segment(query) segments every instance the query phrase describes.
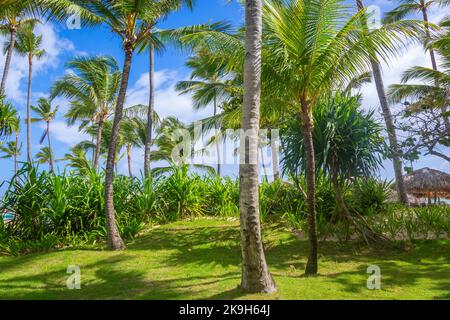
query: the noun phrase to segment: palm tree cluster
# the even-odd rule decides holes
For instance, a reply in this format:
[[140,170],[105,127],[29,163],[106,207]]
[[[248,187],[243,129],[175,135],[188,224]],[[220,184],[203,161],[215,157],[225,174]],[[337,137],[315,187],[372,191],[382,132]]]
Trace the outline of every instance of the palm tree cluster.
[[[273,292],[277,290],[266,263],[261,232],[259,202],[259,165],[268,142],[260,138],[260,128],[267,128],[272,141],[270,145],[275,179],[282,179],[276,129],[282,128],[281,159],[284,175],[294,180],[307,201],[309,252],[305,273],[312,276],[318,273],[318,249],[316,210],[316,183],[318,175],[328,175],[333,184],[340,215],[336,217],[356,226],[368,242],[382,239],[360,216],[358,212],[351,212],[342,197],[344,186],[358,178],[373,176],[380,164],[384,148],[393,162],[399,201],[405,203],[407,199],[403,181],[401,144],[398,138],[390,104],[407,101],[408,112],[421,112],[426,109],[438,109],[448,131],[450,44],[448,19],[440,27],[429,23],[428,10],[432,5],[446,6],[446,1],[402,0],[399,6],[386,15],[383,26],[371,31],[367,23],[368,15],[362,1],[357,0],[353,9],[340,0],[245,0],[245,26],[237,29],[226,23],[219,22],[167,30],[158,29],[158,25],[171,13],[185,7],[192,10],[194,0],[45,0],[41,2],[25,0],[6,4],[0,10],[0,30],[8,39],[5,46],[6,57],[0,90],[0,95],[7,90],[8,71],[14,54],[26,56],[29,68],[26,117],[27,131],[27,162],[31,163],[31,124],[36,121],[46,124],[40,142],[48,141],[35,157],[37,163],[48,163],[51,172],[55,170],[55,161],[64,160],[68,166],[83,175],[102,171],[104,161],[105,185],[104,203],[108,248],[116,250],[126,249],[115,219],[113,182],[118,173],[117,166],[124,151],[127,160],[128,174],[132,178],[132,149],[143,149],[144,179],[167,172],[167,167],[150,168],[151,162],[163,161],[185,168],[189,165],[185,154],[179,154],[179,163],[172,163],[172,153],[179,141],[173,135],[178,130],[192,130],[192,126],[172,117],[160,119],[155,110],[155,52],[162,55],[168,42],[191,53],[185,65],[192,70],[190,79],[177,83],[178,93],[191,95],[195,111],[212,105],[212,115],[202,121],[206,132],[214,132],[207,146],[214,145],[217,163],[215,170],[218,176],[222,175],[221,159],[223,139],[239,139],[224,135],[227,129],[243,129],[249,138],[240,142],[239,157],[242,269],[241,288],[246,291]],[[36,34],[35,28],[40,19],[60,21],[75,13],[79,15],[85,26],[104,27],[120,39],[124,60],[122,68],[112,56],[75,57],[66,64],[72,72],[63,76],[52,85],[48,99],[41,98],[32,106],[33,62],[45,55],[41,36]],[[405,72],[401,84],[392,86],[386,93],[380,66],[398,56],[399,48],[412,42],[422,43],[431,56],[432,68],[415,67]],[[69,109],[64,115],[68,125],[77,125],[90,139],[77,144],[61,159],[55,159],[50,130],[59,109],[53,102],[58,96],[69,100]],[[149,80],[149,102],[144,105],[126,106],[126,96],[135,56],[144,52],[148,54]],[[14,158],[15,172],[21,151],[19,140],[20,119],[14,108],[3,96],[0,100],[0,138],[15,135],[15,140],[0,146],[5,158]],[[358,88],[374,79],[386,128],[387,142],[382,137],[382,126],[374,120],[373,112],[362,112]],[[405,16],[417,12],[422,13],[422,20],[405,20]],[[306,188],[297,182],[300,175],[306,178]],[[420,80],[425,84],[406,84],[411,80]],[[442,58],[438,66],[436,55]]]

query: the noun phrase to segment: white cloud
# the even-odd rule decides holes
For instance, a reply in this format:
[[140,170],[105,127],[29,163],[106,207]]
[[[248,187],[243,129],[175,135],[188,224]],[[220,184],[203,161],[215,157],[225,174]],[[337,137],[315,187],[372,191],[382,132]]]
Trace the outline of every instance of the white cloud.
[[[58,37],[53,24],[49,23],[37,24],[36,31],[37,35],[42,35],[42,41],[41,48],[44,48],[46,52],[44,56],[38,60],[36,58],[33,62],[33,72],[34,76],[42,72],[46,72],[50,68],[56,68],[59,63],[59,57],[62,52],[75,50],[73,43],[66,39]],[[28,71],[28,62],[27,58],[18,55],[14,52],[12,59],[11,65],[6,86],[6,90],[8,97],[19,103],[24,103],[26,98],[26,91]],[[3,74],[3,72],[5,57],[0,58],[0,67]],[[0,41],[0,47],[2,47],[5,40],[3,37]]]
[[54,121],[51,126],[51,130],[52,138],[69,146],[72,146],[84,140],[89,140],[90,136],[84,133],[79,131],[77,126],[68,126],[65,122],[61,121]]
[[[180,75],[177,71],[165,69],[155,72],[155,109],[161,117],[174,116],[187,123],[210,116],[212,113],[212,108],[208,107],[197,112],[192,109],[192,100],[190,95],[181,95],[175,90],[175,86],[178,81],[185,80],[187,77]],[[132,85],[128,92],[126,105],[127,107],[139,104],[148,104],[149,95],[148,72],[141,75],[134,85]]]

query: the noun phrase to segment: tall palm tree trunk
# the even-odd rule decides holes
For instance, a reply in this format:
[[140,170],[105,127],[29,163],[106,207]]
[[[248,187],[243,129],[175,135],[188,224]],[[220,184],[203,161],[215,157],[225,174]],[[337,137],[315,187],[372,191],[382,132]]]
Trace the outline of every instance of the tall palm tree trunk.
[[150,167],[151,157],[152,135],[153,128],[154,104],[155,93],[154,80],[154,47],[151,43],[149,50],[149,63],[150,67],[149,78],[149,105],[147,117],[147,128],[145,140],[144,163],[144,171],[145,177],[149,177],[151,173]]
[[[220,145],[220,141],[217,140],[217,137],[218,131],[216,128],[215,133],[216,137],[215,144],[217,156],[217,168],[216,172],[219,177],[221,176],[221,162]],[[214,97],[214,116],[218,115],[217,114],[217,97]]]
[[100,118],[98,125],[97,132],[94,157],[94,161],[93,166],[94,164],[94,170],[98,171],[100,155],[101,144],[102,134],[104,122],[103,118]]
[[4,92],[5,87],[8,74],[10,67],[11,61],[15,43],[15,37],[16,29],[11,27],[10,32],[10,43],[9,50],[8,50],[5,62],[3,74],[2,79],[0,86],[0,94],[1,96]]
[[272,164],[273,168],[274,180],[276,180],[280,179],[280,175],[279,158],[279,154],[278,141],[276,140],[272,140],[273,138],[272,133],[272,129],[270,129],[271,131],[271,150]]
[[[422,9],[423,20],[425,24],[425,31],[426,39],[429,40],[431,39],[430,34],[430,32],[428,24],[429,22],[428,15],[426,7],[423,6]],[[435,56],[434,51],[431,47],[429,50],[429,52],[433,70],[437,70],[437,65]]]
[[48,140],[49,154],[49,161],[50,171],[53,172],[54,172],[54,167],[53,154],[51,145],[50,128],[50,121],[48,121],[47,124],[47,136]]
[[[18,169],[18,164],[19,140],[19,133],[17,130],[15,133],[15,142],[14,159],[14,173],[16,176]],[[20,123],[20,118],[19,121]]]
[[[391,112],[388,103],[382,77],[380,64],[372,58],[371,62],[375,84],[386,126],[390,147],[392,154],[394,171],[396,180],[396,184],[398,196],[398,201],[406,205],[408,202],[403,176],[402,162],[395,128]],[[364,5],[362,0],[356,0],[358,10],[364,10]],[[365,25],[362,26],[367,30],[367,24],[365,20]]]
[[261,156],[261,162],[263,170],[263,180],[264,180],[268,181],[268,177],[267,170],[265,162],[264,151],[262,146],[259,147],[259,148]]
[[240,219],[242,262],[242,272],[241,287],[243,291],[260,292],[276,292],[276,286],[269,272],[265,257],[262,240],[260,222],[258,184],[258,143],[261,73],[260,75],[262,36],[262,0],[246,0],[245,7],[246,30],[245,45],[246,49],[244,69],[244,98],[242,120],[242,129],[251,132],[250,141],[240,141],[244,146],[245,157],[240,159]]
[[[428,24],[429,20],[428,18],[428,14],[427,10],[425,6],[423,6],[422,9],[423,20],[425,23],[425,29],[426,39],[429,40],[431,39],[430,32]],[[447,110],[447,106],[443,105],[442,107],[441,105],[441,111],[443,115],[444,125],[446,130],[450,132],[450,123],[449,118],[446,114]],[[429,52],[433,70],[437,71],[437,64],[434,51],[433,48],[428,48]],[[437,85],[437,80],[436,83]]]
[[30,54],[28,59],[29,61],[29,67],[28,84],[27,105],[27,159],[30,164],[31,162],[32,157],[31,154],[31,107],[30,100],[31,102],[32,80],[32,55]]
[[121,120],[123,115],[123,108],[128,85],[128,82],[130,73],[133,50],[129,45],[125,44],[124,48],[125,50],[125,57],[122,74],[121,84],[114,115],[113,127],[112,130],[111,137],[106,164],[105,175],[105,211],[107,223],[108,247],[113,250],[120,250],[125,249],[125,245],[119,233],[116,222],[114,205],[113,200],[113,184],[115,164],[115,160]]
[[315,202],[315,189],[316,185],[315,180],[315,155],[312,132],[313,130],[313,120],[309,104],[302,102],[301,119],[301,126],[304,142],[306,157],[306,169],[307,191],[306,193],[307,197],[307,207],[308,213],[307,218],[308,226],[309,254],[305,271],[305,275],[315,275],[318,271],[318,245],[317,232]]
[[127,161],[129,177],[131,178],[133,177],[132,173],[131,160],[131,145],[129,144],[128,143],[126,147],[127,151]]

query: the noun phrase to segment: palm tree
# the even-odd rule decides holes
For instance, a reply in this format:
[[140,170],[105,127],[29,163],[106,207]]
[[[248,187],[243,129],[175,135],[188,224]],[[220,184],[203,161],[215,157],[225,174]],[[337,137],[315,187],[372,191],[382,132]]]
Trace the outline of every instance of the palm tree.
[[13,55],[14,47],[16,42],[15,38],[18,31],[22,27],[30,23],[34,23],[36,20],[28,16],[35,14],[38,7],[38,5],[35,1],[29,0],[24,0],[22,1],[17,1],[5,4],[0,7],[0,34],[9,34],[9,40],[10,46],[6,48],[6,54],[7,52],[0,88],[0,96],[4,91]]
[[[428,109],[433,108],[442,110],[441,114],[446,131],[450,132],[448,125],[448,115],[445,111],[450,104],[450,50],[448,51],[443,47],[436,46],[435,50],[440,54],[442,60],[439,66],[439,71],[431,68],[416,66],[405,71],[402,76],[401,84],[395,84],[390,86],[388,92],[388,97],[392,103],[405,103],[409,112],[419,112]],[[423,82],[420,84],[407,84],[410,80]]]
[[[101,0],[97,0],[82,2],[71,0],[73,1],[61,1],[68,2],[78,8],[88,11],[105,25],[122,40],[122,48],[124,52],[124,61],[119,92],[114,113],[114,119],[105,172],[105,213],[107,221],[108,241],[108,248],[115,250],[120,250],[125,248],[124,243],[119,233],[116,223],[113,199],[113,185],[115,161],[117,153],[117,146],[124,105],[129,79],[133,56],[137,48],[141,47],[148,43],[148,39],[151,37],[152,33],[154,19],[158,17],[161,9],[174,3],[175,0],[159,1],[156,6],[154,0],[119,0],[113,1]],[[57,16],[67,16],[67,11],[62,4],[56,8],[53,8],[53,14]],[[94,20],[87,16],[93,22],[97,22]]]
[[[396,48],[412,36],[416,36],[422,32],[418,23],[408,21],[387,24],[370,33],[362,32],[360,22],[364,15],[363,11],[351,16],[340,0],[319,1],[315,0],[279,2],[274,0],[266,2],[263,18],[264,28],[263,93],[289,109],[293,115],[298,117],[303,138],[305,154],[305,167],[307,186],[308,230],[310,250],[305,272],[308,276],[317,273],[317,240],[315,202],[315,155],[313,141],[314,122],[311,111],[315,108],[320,97],[329,93],[335,89],[343,89],[355,78],[368,70],[376,54],[387,60]],[[367,43],[372,43],[371,50],[367,50]],[[325,22],[322,17],[328,17]]]
[[[395,8],[386,14],[385,19],[386,22],[396,21],[414,13],[421,13],[423,18],[425,34],[426,35],[425,44],[431,40],[429,24],[428,12],[429,8],[434,5],[445,6],[450,4],[450,1],[446,0],[399,0],[400,5]],[[437,64],[433,48],[428,48],[432,65],[432,70],[437,70]]]
[[262,0],[245,0],[245,24],[246,28],[245,37],[244,93],[242,120],[242,130],[250,133],[248,141],[241,141],[241,157],[239,169],[240,177],[240,217],[241,227],[242,271],[241,288],[246,291],[265,292],[276,292],[276,287],[267,267],[263,246],[260,226],[258,172],[258,149],[260,101],[262,25]]
[[161,32],[154,29],[160,21],[167,17],[171,12],[179,10],[184,5],[191,9],[193,5],[194,0],[170,0],[164,1],[150,0],[148,5],[153,8],[152,16],[145,20],[145,24],[150,28],[150,33],[147,42],[143,42],[140,51],[147,48],[149,52],[149,100],[147,116],[147,130],[144,157],[144,174],[147,178],[150,173],[151,152],[152,138],[154,123],[153,117],[155,108],[155,82],[154,77],[155,67],[154,63],[155,59],[154,53],[156,48],[157,51],[162,51],[164,47],[163,41],[160,38]]
[[39,164],[43,164],[47,163],[49,164],[50,172],[52,172],[54,171],[53,164],[53,159],[52,150],[47,146],[43,147],[42,147],[39,152],[35,155],[36,161]]
[[11,141],[7,142],[6,146],[0,145],[0,152],[4,153],[3,154],[0,158],[6,159],[13,158],[14,160],[14,174],[16,174],[18,169],[18,158],[21,154],[22,144],[18,145],[17,139],[17,135],[16,137],[16,141]]
[[19,54],[28,58],[29,71],[28,72],[28,82],[27,105],[27,159],[30,163],[32,159],[31,152],[31,104],[30,106],[31,98],[32,87],[33,65],[33,59],[35,58],[39,59],[45,54],[45,50],[41,49],[40,47],[42,43],[42,35],[37,36],[34,32],[35,23],[30,23],[20,29],[17,34],[17,38],[14,46],[12,42],[7,43],[8,50],[14,47],[14,50]]
[[[313,138],[317,173],[329,174],[334,190],[337,208],[333,222],[339,219],[356,228],[366,241],[380,240],[380,236],[367,223],[358,212],[351,213],[344,199],[344,188],[347,183],[358,177],[367,178],[374,174],[381,165],[382,146],[384,142],[381,135],[382,129],[381,125],[375,121],[373,111],[365,113],[361,111],[360,97],[336,93],[329,97],[322,97],[312,111],[314,121]],[[285,129],[283,133],[283,161],[284,168],[294,179],[295,183],[299,184],[299,177],[305,173],[305,154],[304,145],[299,123],[293,119],[289,119],[284,125]]]
[[70,126],[77,121],[81,121],[80,130],[84,130],[88,124],[96,124],[97,131],[95,135],[96,142],[94,151],[93,164],[94,169],[98,170],[104,124],[108,119],[112,115],[117,98],[120,81],[120,72],[117,63],[112,56],[98,56],[94,57],[85,57],[74,59],[66,65],[75,73],[66,75],[54,83],[52,88],[50,97],[63,96],[70,99],[70,108],[66,114],[66,118]]
[[[305,271],[308,275],[317,273],[317,240],[315,206],[315,164],[312,137],[313,121],[311,111],[320,97],[334,90],[343,89],[355,78],[368,71],[371,66],[371,61],[388,60],[395,55],[399,46],[404,45],[412,39],[420,39],[423,35],[423,25],[416,21],[401,21],[389,23],[369,33],[361,29],[361,21],[365,14],[361,11],[352,16],[348,8],[342,5],[342,0],[329,0],[325,1],[313,0],[291,0],[287,1],[267,0],[263,9],[263,30],[262,91],[264,100],[276,102],[278,107],[286,113],[298,117],[305,138],[307,187],[308,230],[310,246],[310,251]],[[190,41],[205,46],[215,53],[220,53],[228,59],[227,66],[229,70],[239,69],[245,56],[241,40],[238,36],[221,34],[196,35],[190,36]]]
[[[175,88],[182,94],[192,93],[194,103],[193,108],[197,110],[204,108],[211,104],[213,105],[213,116],[217,115],[220,104],[225,100],[230,97],[230,81],[223,79],[226,71],[223,64],[218,64],[206,50],[201,50],[194,56],[189,58],[186,63],[187,66],[192,69],[190,80],[180,81]],[[217,156],[217,175],[221,176],[221,167],[220,148],[221,142],[215,139],[215,144]]]
[[[408,200],[404,183],[402,161],[400,155],[400,149],[392,115],[387,99],[382,76],[380,64],[375,56],[371,60],[372,71],[383,115],[388,135],[390,148],[393,161],[394,172],[396,180],[396,184],[398,199],[402,204],[407,204]],[[358,11],[364,12],[365,8],[362,0],[356,0]],[[365,33],[369,33],[366,19],[362,18],[362,28]],[[425,30],[428,30],[427,26]]]
[[[131,151],[133,147],[143,147],[142,138],[142,125],[144,124],[142,120],[138,118],[133,119],[125,119],[125,120],[121,129],[122,141],[125,146],[126,150],[128,170],[129,175],[130,179],[132,177],[131,156]],[[144,142],[145,144],[145,139]]]
[[19,130],[20,122],[18,116],[17,111],[14,107],[10,102],[6,101],[4,97],[0,95],[0,138],[4,137],[8,137]]
[[54,162],[52,154],[51,140],[50,127],[51,122],[53,121],[59,108],[59,106],[52,108],[50,101],[49,101],[44,98],[39,98],[37,106],[31,106],[32,110],[38,114],[38,118],[33,118],[31,122],[35,122],[44,121],[46,124],[46,128],[40,140],[41,145],[47,136],[48,146],[48,162],[50,167],[50,171],[54,172]]
[[68,163],[66,166],[74,169],[80,174],[84,176],[89,175],[92,171],[93,173],[91,164],[88,159],[87,160],[86,154],[83,148],[79,146],[75,146],[70,149],[71,153],[66,153],[64,157],[58,160],[63,161],[67,161]]

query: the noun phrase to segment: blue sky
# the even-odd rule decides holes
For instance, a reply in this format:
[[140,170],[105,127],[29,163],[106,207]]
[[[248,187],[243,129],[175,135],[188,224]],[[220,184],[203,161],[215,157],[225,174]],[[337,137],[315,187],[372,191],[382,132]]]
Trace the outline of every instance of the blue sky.
[[[123,58],[119,39],[105,27],[85,28],[69,30],[65,24],[46,23],[37,27],[37,31],[43,35],[43,45],[47,50],[47,54],[39,61],[35,62],[32,102],[47,95],[53,82],[66,73],[65,63],[73,57],[79,55],[95,55],[106,54],[114,56],[121,66]],[[178,96],[173,88],[176,82],[185,79],[190,71],[183,66],[187,55],[168,46],[164,54],[156,57],[156,109],[163,116],[174,115],[187,122],[207,116],[211,114],[211,107],[196,113],[192,110],[190,96]],[[222,20],[238,25],[243,21],[243,9],[235,2],[227,5],[225,0],[197,0],[197,4],[192,12],[185,9],[173,14],[166,20],[160,24],[159,28],[170,28]],[[73,144],[85,139],[76,126],[68,127],[65,123],[63,115],[67,107],[67,101],[58,98],[54,101],[61,108],[58,116],[53,125],[52,139],[56,158],[62,157]],[[8,97],[19,110],[25,119],[26,105],[27,62],[23,57],[14,56],[7,87]],[[148,55],[142,54],[134,57],[126,105],[148,102],[147,74],[148,64]],[[412,46],[389,66],[383,66],[386,85],[397,82],[402,71],[413,65],[430,65],[429,60],[420,46]],[[415,164],[416,168],[427,166],[450,172],[450,166],[438,158],[428,156]],[[373,85],[368,85],[363,90],[365,108],[378,108],[378,100]],[[38,143],[43,130],[41,125],[37,124],[32,127],[32,153],[36,154],[41,146]],[[0,159],[0,182],[10,177],[13,169],[11,161]],[[138,174],[142,167],[142,150],[133,150],[133,171]],[[384,12],[392,7],[396,2],[382,0],[380,1],[366,1],[366,5],[378,4]],[[393,176],[390,162],[385,162],[385,168],[380,173],[381,177],[391,179]],[[441,10],[433,10],[430,15],[436,22],[446,14]],[[236,176],[236,166],[230,165],[224,167],[225,174]],[[126,172],[126,162],[124,158],[119,165],[120,172]],[[23,158],[25,154],[25,126],[22,127],[21,139],[24,143]],[[0,67],[3,71],[4,57],[0,57]],[[60,170],[64,167],[64,163],[59,163]],[[0,39],[1,45],[4,39]]]

